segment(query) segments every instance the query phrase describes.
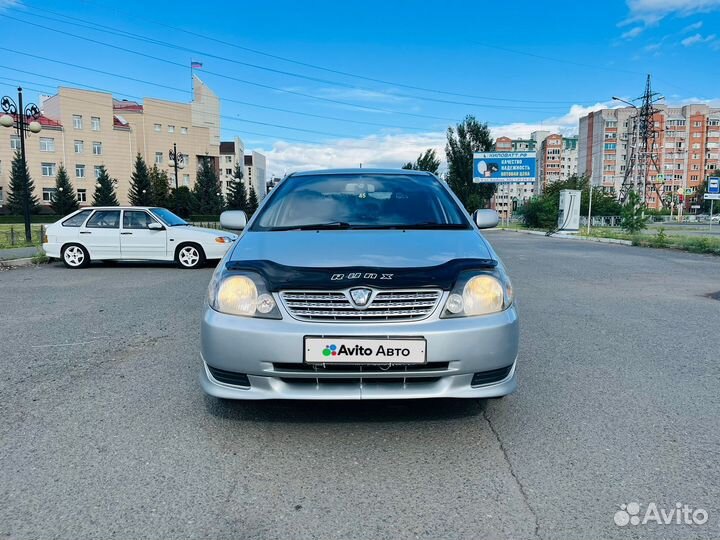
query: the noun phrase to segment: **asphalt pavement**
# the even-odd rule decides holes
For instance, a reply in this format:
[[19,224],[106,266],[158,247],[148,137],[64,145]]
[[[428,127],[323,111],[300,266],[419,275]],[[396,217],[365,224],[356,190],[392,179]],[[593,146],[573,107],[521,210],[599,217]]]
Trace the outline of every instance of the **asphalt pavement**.
[[[185,271],[164,265],[95,265],[85,270],[67,270],[60,264],[0,271],[0,538],[306,538],[720,538],[720,359],[718,344],[719,301],[708,296],[720,290],[720,259],[709,256],[492,231],[487,234],[509,268],[515,286],[522,325],[519,392],[497,401],[323,402],[221,402],[203,395],[197,383],[201,305],[212,270]],[[615,525],[614,514],[633,501],[671,511],[677,502],[706,510],[709,520],[704,525]]]

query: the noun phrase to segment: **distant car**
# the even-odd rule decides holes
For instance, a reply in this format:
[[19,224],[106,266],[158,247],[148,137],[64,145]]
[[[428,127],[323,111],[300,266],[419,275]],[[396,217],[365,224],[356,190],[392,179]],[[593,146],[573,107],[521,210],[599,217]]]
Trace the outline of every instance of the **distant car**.
[[227,211],[219,217],[224,228],[244,231],[217,267],[210,283],[201,329],[201,384],[206,393],[224,399],[325,399],[498,398],[515,390],[519,327],[512,286],[504,266],[480,230],[497,226],[498,216],[494,210],[477,210],[471,218],[446,183],[427,171],[352,169],[294,173],[283,179],[267,197],[249,224],[241,211]]
[[720,215],[714,215],[711,219],[712,222],[720,222]]
[[48,257],[61,259],[67,268],[84,268],[92,261],[134,260],[175,261],[179,267],[188,269],[200,267],[209,259],[220,259],[237,236],[232,233],[211,229],[192,226],[165,208],[153,207],[90,207],[79,210],[48,226],[42,246]]

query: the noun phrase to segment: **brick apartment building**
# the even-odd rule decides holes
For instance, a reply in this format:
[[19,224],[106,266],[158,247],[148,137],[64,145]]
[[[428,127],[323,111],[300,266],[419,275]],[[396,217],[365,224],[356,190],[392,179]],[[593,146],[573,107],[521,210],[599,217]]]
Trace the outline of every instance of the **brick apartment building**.
[[[655,147],[658,158],[658,167],[649,171],[649,182],[657,186],[661,197],[653,190],[648,191],[646,202],[650,208],[662,208],[663,199],[668,200],[671,194],[688,188],[694,191],[693,195],[685,197],[684,203],[687,208],[702,196],[697,189],[708,176],[718,175],[720,166],[720,108],[712,108],[704,104],[692,104],[680,107],[669,107],[665,105],[655,105],[658,110],[653,119],[656,136]],[[591,113],[581,118],[578,148],[578,172],[590,176],[592,184],[619,193],[630,157],[630,143],[632,135],[634,109],[630,107],[615,109],[605,109]]]
[[566,180],[578,172],[578,137],[564,137],[559,134],[550,134],[542,140],[537,150],[537,179],[534,192],[540,194],[549,183]]
[[[196,75],[193,79],[194,94],[192,103],[183,103],[147,98],[141,103],[116,99],[108,93],[61,87],[55,96],[41,98],[38,104],[43,114],[40,120],[43,130],[38,134],[31,134],[26,140],[26,153],[30,175],[35,184],[35,193],[44,205],[49,204],[53,191],[58,167],[63,163],[77,192],[81,205],[91,205],[96,175],[100,165],[105,165],[111,177],[117,179],[117,195],[121,204],[128,204],[127,196],[136,153],[142,154],[150,167],[154,164],[166,170],[174,183],[173,172],[168,165],[168,151],[176,142],[178,151],[184,155],[186,166],[179,173],[179,184],[192,187],[199,159],[211,158],[219,170],[220,142],[220,100]],[[1,129],[0,134],[0,207],[6,201],[13,157],[19,146],[19,140],[14,129]]]

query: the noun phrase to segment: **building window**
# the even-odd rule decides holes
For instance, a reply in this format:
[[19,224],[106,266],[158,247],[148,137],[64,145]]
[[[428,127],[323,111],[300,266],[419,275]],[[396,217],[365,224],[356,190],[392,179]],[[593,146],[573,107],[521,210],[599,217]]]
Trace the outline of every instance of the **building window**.
[[75,174],[77,178],[85,178],[85,165],[83,164],[76,164],[75,170]]
[[190,182],[190,175],[188,174],[184,174],[183,177],[183,185],[185,186],[189,186]]
[[605,143],[604,147],[606,151],[607,150],[615,150],[616,148],[616,143]]
[[101,173],[101,166],[96,165],[95,167],[94,165],[94,171],[95,177],[96,179],[100,177]]
[[100,129],[100,118],[92,115],[91,120],[91,129],[94,131],[99,131]]
[[75,140],[74,143],[74,151],[76,154],[80,154],[84,152],[84,141],[80,140]]
[[77,192],[77,198],[79,203],[87,202],[87,194],[86,189],[78,189]]
[[52,202],[52,199],[54,194],[56,190],[55,188],[43,188],[42,193],[42,198],[43,202]]
[[93,144],[93,155],[102,155],[102,143],[97,141],[95,141],[91,144]]
[[693,133],[692,134],[692,138],[701,138],[701,136],[702,136],[700,132],[695,132]]
[[225,162],[228,163],[232,163],[233,158],[234,157],[230,155],[226,155],[225,158]]
[[55,145],[54,138],[40,137],[40,152],[55,152]]
[[180,130],[181,134],[186,135],[188,132],[188,128],[186,127],[181,127]]
[[3,203],[4,199],[3,188],[4,187],[0,186],[0,203]]
[[694,121],[693,123],[693,127],[702,127],[702,122],[700,121]]
[[154,126],[154,131],[156,132],[160,132],[161,130],[161,124],[157,123],[155,123]]
[[54,163],[41,163],[42,176],[47,177],[54,177],[56,173],[56,164]]
[[155,164],[159,164],[158,165],[162,164],[163,160],[163,153],[161,152],[155,152]]
[[73,125],[74,129],[78,129],[79,130],[83,129],[83,120],[81,115],[74,115],[72,116],[73,120]]
[[175,131],[175,126],[173,125],[168,125],[168,133],[174,133]]
[[11,150],[20,150],[20,138],[14,135],[12,135],[10,139],[10,146]]
[[232,174],[232,169],[230,168],[226,168],[225,170],[225,174],[229,176],[233,175]]

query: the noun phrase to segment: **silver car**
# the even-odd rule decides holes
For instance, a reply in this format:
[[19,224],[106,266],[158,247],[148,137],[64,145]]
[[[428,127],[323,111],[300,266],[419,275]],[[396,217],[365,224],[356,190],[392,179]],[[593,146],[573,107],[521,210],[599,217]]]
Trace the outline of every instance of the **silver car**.
[[519,328],[512,287],[502,263],[478,229],[496,226],[499,218],[493,210],[479,210],[470,217],[445,183],[426,171],[349,169],[295,173],[288,176],[272,191],[248,224],[243,212],[225,212],[221,217],[222,227],[244,231],[215,270],[211,280],[201,328],[202,387],[209,395],[230,399],[317,399],[486,398],[505,396],[516,388],[516,361],[518,352]]

